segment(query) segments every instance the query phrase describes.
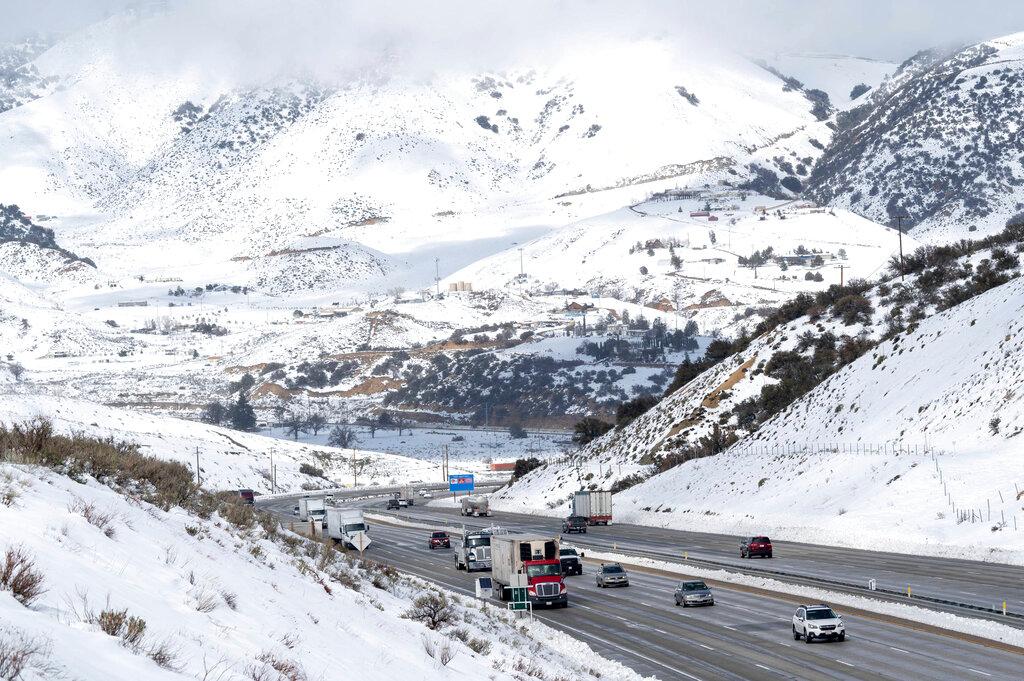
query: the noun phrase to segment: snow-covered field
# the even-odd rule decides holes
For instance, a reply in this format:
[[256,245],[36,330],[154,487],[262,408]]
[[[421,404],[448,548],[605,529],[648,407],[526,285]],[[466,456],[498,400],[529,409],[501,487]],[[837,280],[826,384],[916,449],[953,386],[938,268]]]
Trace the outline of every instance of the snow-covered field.
[[[331,447],[293,442],[170,417],[150,415],[108,407],[81,400],[17,392],[0,392],[0,421],[9,426],[43,418],[50,420],[58,432],[83,434],[137,444],[143,452],[163,459],[179,461],[194,471],[198,454],[201,484],[208,489],[250,488],[263,493],[272,491],[272,465],[276,471],[276,490],[295,491],[303,484],[321,486],[353,486],[352,459],[361,463],[357,482],[361,485],[383,485],[419,480],[442,481],[439,462],[363,450],[343,450]],[[304,464],[323,470],[327,480],[300,473],[299,468]]]
[[20,678],[30,681],[65,678],[93,681],[152,679],[338,678],[357,668],[362,679],[461,677],[518,680],[522,671],[537,666],[562,678],[639,680],[639,675],[594,653],[588,646],[533,620],[512,620],[505,610],[448,594],[453,620],[433,631],[418,621],[403,617],[416,597],[437,589],[420,580],[369,566],[283,531],[276,539],[259,524],[232,523],[217,515],[205,520],[178,508],[166,512],[141,501],[131,500],[88,478],[81,483],[40,468],[1,464],[0,486],[11,501],[0,506],[0,552],[24,555],[41,578],[42,595],[23,604],[0,588],[0,644],[5,650],[26,652]]

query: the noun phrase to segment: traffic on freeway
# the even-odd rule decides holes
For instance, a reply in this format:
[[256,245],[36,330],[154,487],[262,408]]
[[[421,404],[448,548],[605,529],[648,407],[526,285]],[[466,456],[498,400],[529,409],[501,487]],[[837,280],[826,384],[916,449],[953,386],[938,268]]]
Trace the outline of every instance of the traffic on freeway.
[[[396,518],[436,526],[431,530],[373,521],[373,544],[366,555],[465,595],[474,596],[477,577],[501,574],[506,560],[520,560],[510,567],[528,573],[530,564],[541,566],[560,565],[560,570],[543,567],[531,595],[534,617],[589,644],[596,651],[641,673],[663,679],[1021,679],[1024,659],[1017,651],[984,645],[957,636],[922,631],[898,621],[842,612],[842,608],[819,602],[802,602],[783,594],[772,596],[721,586],[710,589],[702,582],[643,571],[606,561],[604,566],[586,557],[588,546],[633,555],[634,549],[667,552],[672,538],[658,529],[616,525],[590,528],[587,534],[562,536],[561,520],[501,513],[481,518],[459,517],[460,508],[419,508],[390,513]],[[502,562],[467,570],[462,527],[469,533],[500,525],[489,552],[474,552],[474,556]],[[794,565],[831,555],[825,548],[773,542],[774,560]],[[337,501],[369,513],[384,514],[387,500],[381,497]],[[257,502],[288,523],[294,499]],[[700,549],[718,558],[724,555],[710,552],[720,543],[705,540]],[[515,558],[495,557],[494,548],[502,543]],[[739,536],[727,538],[739,566]],[[433,539],[443,531],[451,546],[438,545]],[[696,544],[679,542],[671,550],[677,556],[681,547]],[[988,584],[999,585],[999,578],[989,578]]]

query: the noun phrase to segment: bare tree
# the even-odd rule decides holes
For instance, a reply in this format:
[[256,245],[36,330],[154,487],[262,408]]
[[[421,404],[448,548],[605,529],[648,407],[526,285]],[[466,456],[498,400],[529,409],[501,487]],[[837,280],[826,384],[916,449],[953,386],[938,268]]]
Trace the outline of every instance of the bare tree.
[[327,418],[323,413],[315,412],[307,416],[306,423],[307,428],[312,431],[314,435],[318,435],[321,430],[327,426]]
[[358,476],[364,472],[372,463],[372,459],[369,457],[357,457],[355,454],[355,450],[352,450],[352,454],[349,461],[349,467],[353,475],[353,485],[358,487]]
[[354,429],[347,425],[337,425],[330,432],[327,443],[328,445],[345,449],[353,448],[359,441],[358,437]]
[[401,437],[403,430],[407,430],[411,432],[411,428],[409,425],[410,421],[401,413],[397,413],[393,419],[393,423],[397,429],[399,437]]
[[358,419],[358,423],[366,427],[370,432],[371,438],[375,438],[375,434],[378,427],[378,423],[376,419],[372,418],[365,417]]
[[294,440],[297,440],[298,434],[308,432],[307,423],[306,419],[296,412],[292,411],[287,411],[284,416],[281,423],[285,430],[285,433],[292,436]]

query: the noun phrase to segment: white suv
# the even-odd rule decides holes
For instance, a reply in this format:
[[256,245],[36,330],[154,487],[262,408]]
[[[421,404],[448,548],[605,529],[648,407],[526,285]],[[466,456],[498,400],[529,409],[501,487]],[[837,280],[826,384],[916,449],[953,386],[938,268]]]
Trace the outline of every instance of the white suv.
[[792,631],[794,639],[798,640],[803,636],[806,643],[811,643],[815,638],[844,641],[846,636],[845,627],[841,617],[827,605],[820,604],[808,606],[800,606],[794,615],[792,621]]

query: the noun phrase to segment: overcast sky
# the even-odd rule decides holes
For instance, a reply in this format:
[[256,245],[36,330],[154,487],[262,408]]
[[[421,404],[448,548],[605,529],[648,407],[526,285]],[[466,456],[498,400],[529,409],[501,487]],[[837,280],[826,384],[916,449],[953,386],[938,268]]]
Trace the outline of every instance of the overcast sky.
[[[632,34],[687,35],[696,30],[700,35],[742,48],[747,52],[801,51],[834,52],[901,61],[923,47],[981,40],[1024,30],[1024,3],[1017,0],[795,0],[634,0],[629,3],[609,0],[551,0],[543,3],[524,0],[501,3],[421,0],[417,2],[353,2],[339,12],[350,22],[365,21],[378,31],[394,19],[398,36],[401,31],[436,31],[458,41],[460,29],[471,33],[475,41],[490,29],[498,39],[520,30],[522,38],[550,41],[570,31],[614,31]],[[0,40],[14,39],[30,31],[71,31],[128,6],[149,4],[153,0],[0,0]],[[251,10],[268,4],[261,0],[166,0],[169,5],[191,4],[193,13],[217,4],[216,14],[236,13],[239,23],[259,24],[260,17]],[[297,3],[307,9],[316,5],[335,18],[346,0],[274,0],[277,7]],[[418,18],[415,22],[402,22],[408,15]],[[424,19],[437,15],[436,23]]]

